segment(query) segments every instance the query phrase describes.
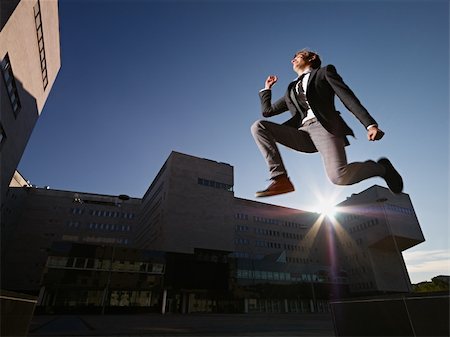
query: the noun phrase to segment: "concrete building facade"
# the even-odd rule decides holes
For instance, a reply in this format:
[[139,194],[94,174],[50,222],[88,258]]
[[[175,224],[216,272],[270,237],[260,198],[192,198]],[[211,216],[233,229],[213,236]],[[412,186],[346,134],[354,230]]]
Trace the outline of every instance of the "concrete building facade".
[[[233,169],[231,165],[172,151],[142,199],[124,196],[111,196],[29,187],[10,187],[11,208],[20,210],[4,238],[6,264],[2,262],[2,275],[7,275],[5,284],[15,286],[9,289],[39,293],[42,272],[48,265],[48,253],[54,241],[103,246],[125,247],[132,249],[180,254],[177,261],[189,261],[190,270],[186,269],[187,264],[171,261],[171,274],[162,277],[177,281],[169,288],[163,288],[165,303],[181,312],[197,308],[240,307],[245,312],[293,312],[326,311],[328,299],[385,293],[410,292],[411,286],[401,252],[425,240],[411,202],[407,194],[393,195],[385,188],[376,186],[351,196],[338,205],[338,213],[333,217],[234,197],[233,186]],[[205,261],[219,261],[227,259],[228,295],[198,288],[199,280],[212,276],[211,283],[218,282],[202,265]],[[204,276],[190,281],[190,273]],[[101,291],[97,288],[97,301]]]
[[[197,248],[214,248],[231,252],[232,256],[240,259],[237,278],[243,283],[256,283],[317,282],[349,285],[352,293],[363,294],[386,292],[407,292],[411,290],[410,281],[401,252],[423,241],[423,236],[409,196],[405,194],[393,195],[386,188],[375,186],[358,194],[353,195],[339,205],[339,213],[331,219],[319,214],[252,201],[234,197],[232,190],[233,182],[233,169],[230,165],[172,152],[143,198],[137,233],[136,243],[139,248],[191,253]],[[265,269],[255,269],[256,264]]]
[[79,243],[94,243],[100,245],[111,245],[128,247],[133,245],[135,226],[135,219],[139,211],[140,199],[128,197],[124,195],[114,196],[53,190],[48,188],[26,187],[10,187],[7,204],[9,211],[9,221],[4,224],[1,237],[2,243],[1,269],[2,287],[18,291],[36,293],[40,286],[42,271],[46,263],[49,249],[54,241],[65,241]]
[[340,261],[343,267],[348,271],[350,281],[350,290],[354,293],[364,293],[373,291],[388,292],[408,292],[412,290],[410,280],[402,254],[403,251],[420,243],[425,240],[409,196],[403,193],[399,195],[393,195],[388,189],[377,186],[372,187],[358,194],[354,194],[338,205],[339,210],[334,227],[336,242],[340,256]]
[[4,204],[5,197],[11,180],[22,156],[33,129],[42,111],[48,96],[61,66],[58,6],[57,0],[40,1],[8,0],[0,2],[0,120],[0,207]]
[[234,200],[233,185],[233,169],[231,165],[175,152],[172,152],[143,197],[136,240],[137,247],[143,249],[153,249],[184,253],[192,253],[195,248],[213,248],[218,250],[233,251],[233,229],[229,226],[233,219],[233,204]]

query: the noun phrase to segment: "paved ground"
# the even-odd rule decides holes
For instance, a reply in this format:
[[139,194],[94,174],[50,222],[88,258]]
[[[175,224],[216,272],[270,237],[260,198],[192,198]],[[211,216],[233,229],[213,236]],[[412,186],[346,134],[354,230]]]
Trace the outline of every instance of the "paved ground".
[[168,337],[175,336],[262,336],[266,337],[271,336],[275,337],[286,336],[334,336],[334,330],[331,315],[327,314],[210,314],[206,315],[198,314],[183,315],[171,314],[164,315],[154,314],[136,314],[134,315],[78,315],[40,315],[33,317],[30,327],[29,336],[41,337],[46,336],[160,336]]

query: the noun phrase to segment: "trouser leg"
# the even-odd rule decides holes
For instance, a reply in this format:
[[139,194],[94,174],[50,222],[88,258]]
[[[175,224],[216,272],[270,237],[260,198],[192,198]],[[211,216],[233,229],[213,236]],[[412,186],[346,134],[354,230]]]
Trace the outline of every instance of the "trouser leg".
[[351,185],[372,177],[381,176],[384,174],[385,170],[383,166],[371,160],[363,162],[357,162],[347,163],[344,138],[330,134],[321,124],[317,122],[303,129],[310,133],[311,138],[322,157],[327,175],[331,182],[338,185]]
[[315,148],[307,132],[283,125],[264,120],[259,120],[254,123],[251,128],[251,131],[256,143],[262,154],[269,168],[271,178],[273,178],[283,174],[287,174],[280,152],[276,143],[279,143],[295,150],[303,152],[316,152]]

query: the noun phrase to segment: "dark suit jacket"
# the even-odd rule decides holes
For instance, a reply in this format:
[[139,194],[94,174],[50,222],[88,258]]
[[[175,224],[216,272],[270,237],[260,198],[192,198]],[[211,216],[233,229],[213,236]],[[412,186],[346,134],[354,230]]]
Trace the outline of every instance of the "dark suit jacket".
[[[341,117],[339,111],[336,110],[334,102],[335,95],[337,95],[347,109],[355,115],[366,128],[370,125],[377,123],[363,106],[353,92],[344,82],[333,65],[328,65],[318,69],[313,69],[310,75],[306,92],[307,99],[311,108],[318,120],[326,130],[335,135],[342,136],[350,135],[354,136],[354,133]],[[271,90],[264,90],[260,92],[262,113],[264,117],[271,117],[282,113],[289,110],[293,117],[283,124],[297,128],[301,127],[302,115],[291,98],[290,94],[295,81],[292,81],[289,85],[285,95],[273,104],[271,102]]]

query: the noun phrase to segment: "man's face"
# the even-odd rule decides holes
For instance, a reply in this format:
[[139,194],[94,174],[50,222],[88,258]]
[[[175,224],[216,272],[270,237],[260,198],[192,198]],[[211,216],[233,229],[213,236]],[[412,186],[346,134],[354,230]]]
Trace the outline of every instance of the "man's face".
[[306,53],[297,53],[294,57],[291,62],[293,66],[293,70],[297,72],[298,71],[303,69],[309,65],[309,64],[306,60],[307,56]]

